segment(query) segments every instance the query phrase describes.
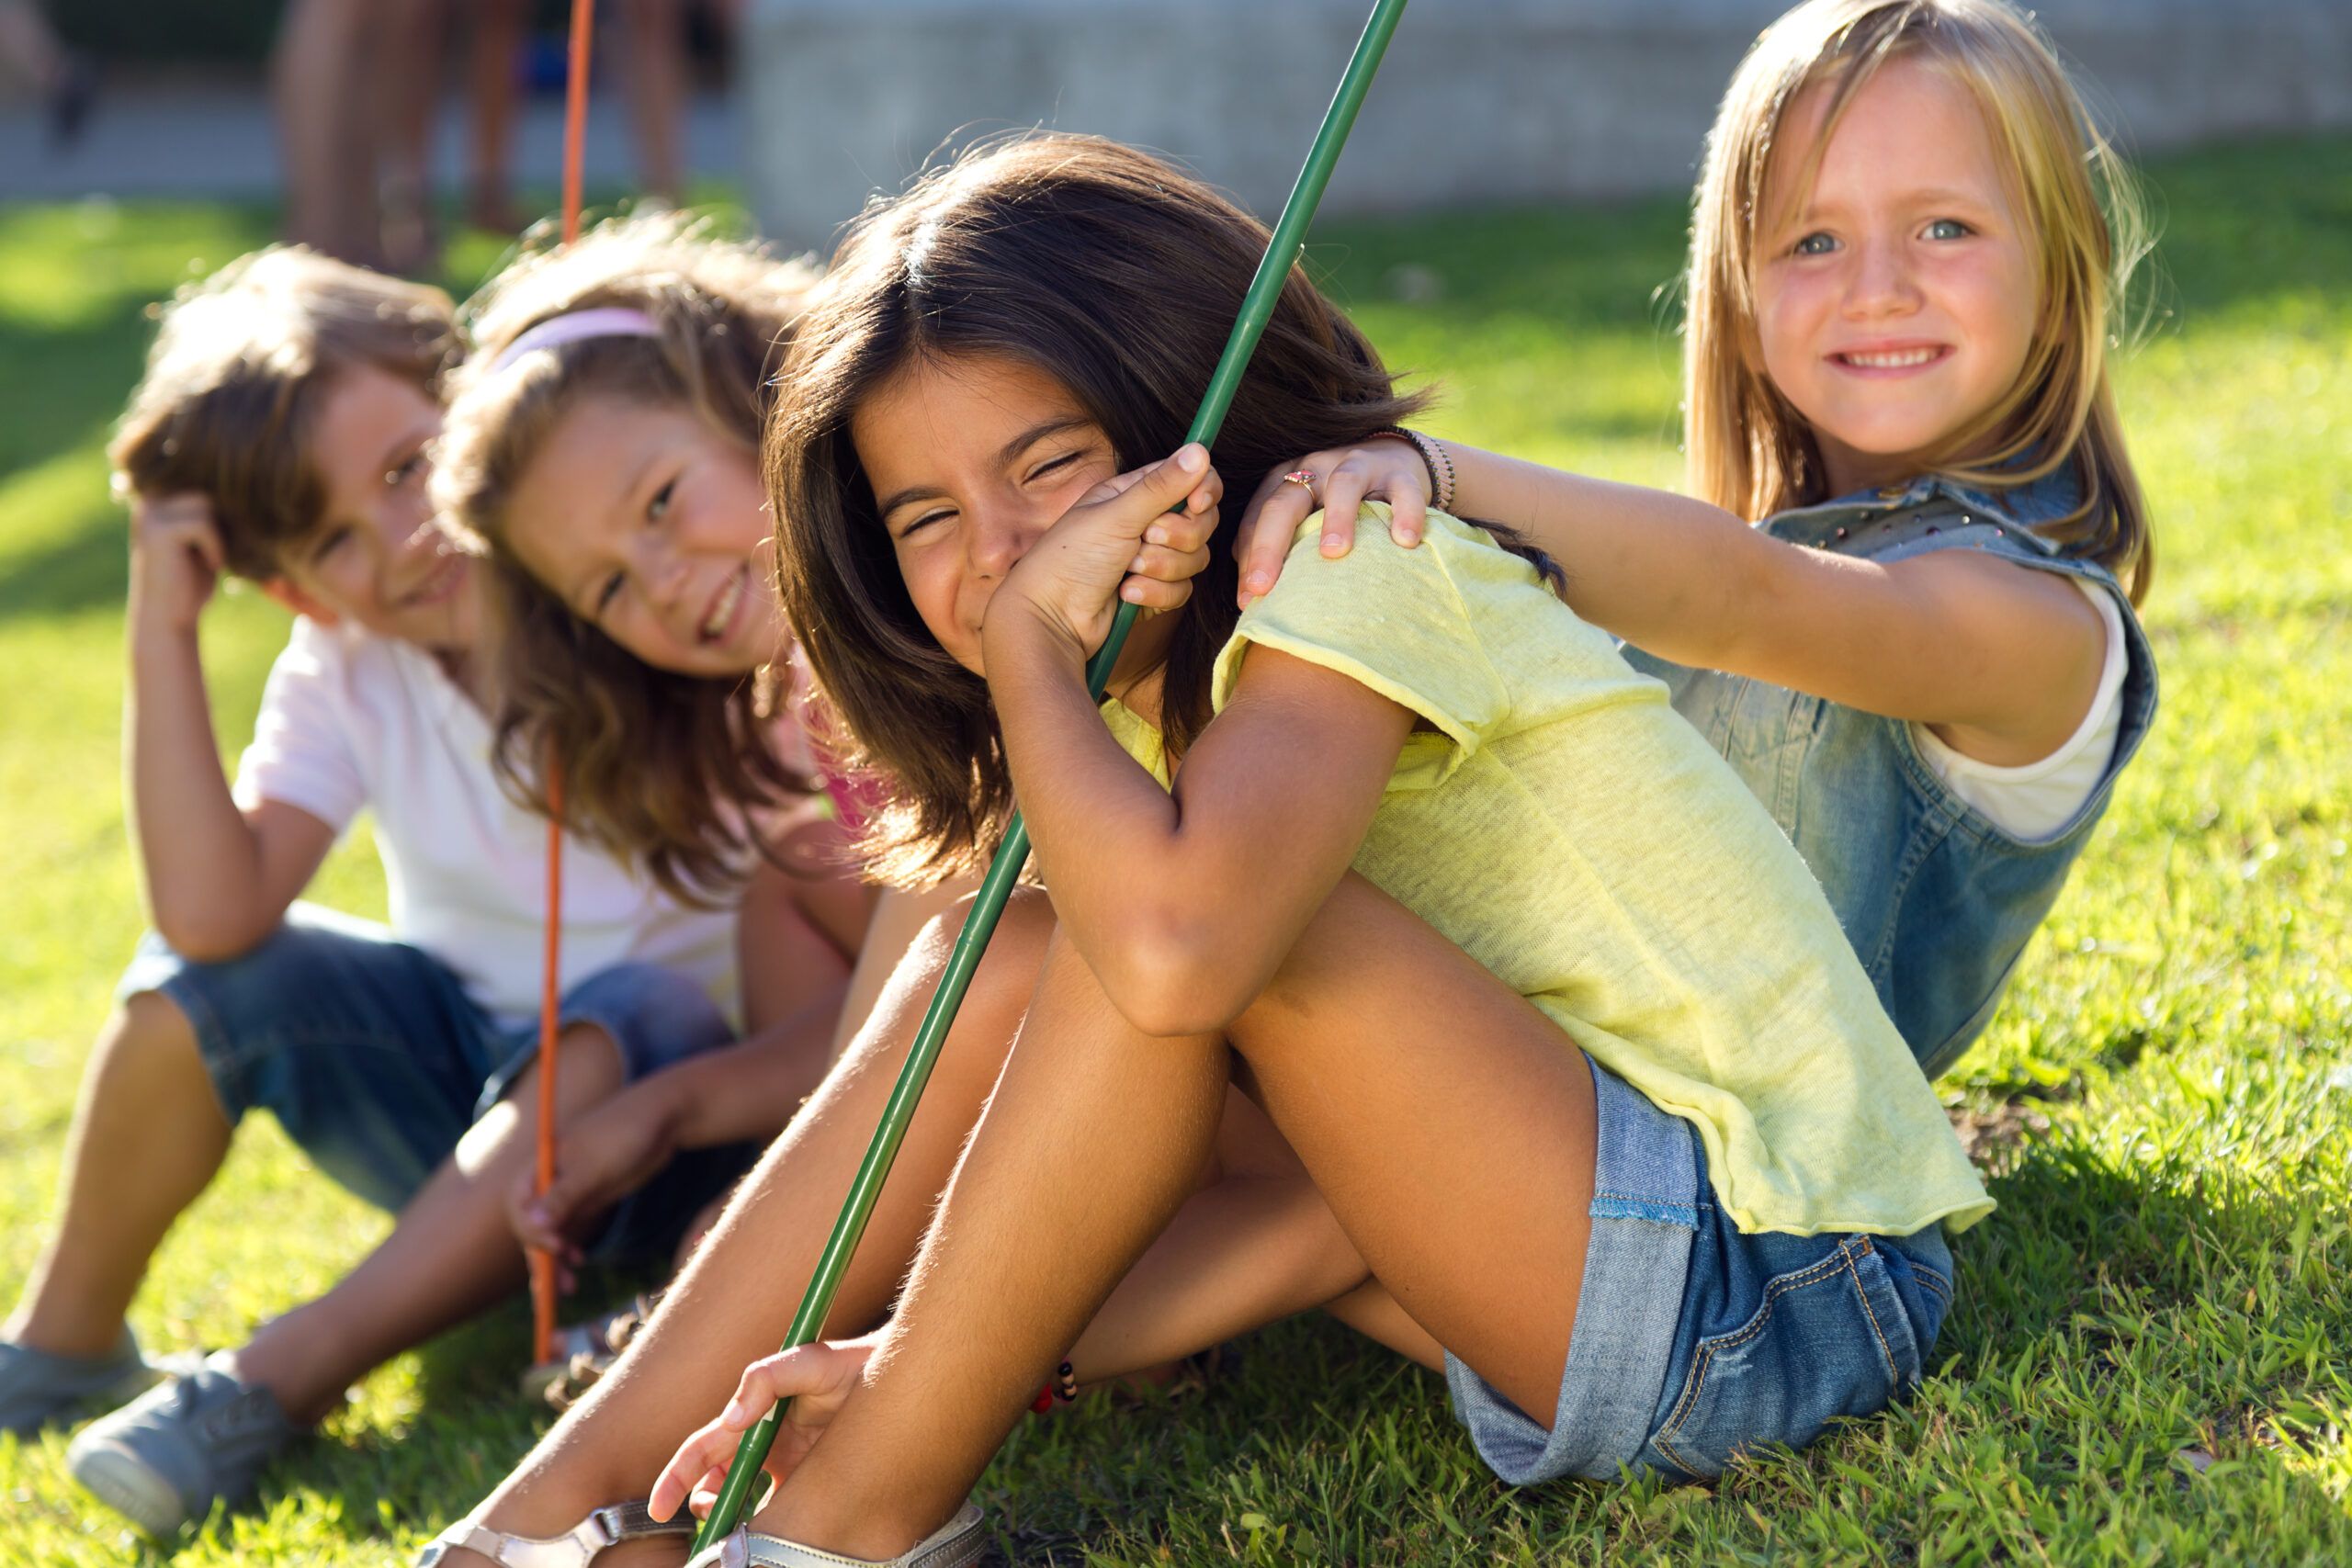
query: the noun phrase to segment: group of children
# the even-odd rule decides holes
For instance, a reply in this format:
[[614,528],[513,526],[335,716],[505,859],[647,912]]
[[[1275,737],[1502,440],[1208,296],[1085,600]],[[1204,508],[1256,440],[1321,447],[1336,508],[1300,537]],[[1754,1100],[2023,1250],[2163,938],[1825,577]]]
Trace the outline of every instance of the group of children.
[[[724,1562],[967,1561],[986,1534],[966,1495],[1023,1409],[1317,1307],[1442,1372],[1479,1455],[1506,1481],[1716,1474],[1737,1452],[1884,1407],[1924,1375],[1954,1286],[1945,1237],[1992,1209],[1928,1084],[1983,1028],[2153,716],[2155,674],[2135,617],[2152,548],[2105,367],[2129,191],[2042,38],[2001,0],[1807,0],[1758,39],[1723,101],[1694,208],[1686,335],[1687,496],[1545,469],[1433,435],[1348,318],[1294,272],[1213,453],[1178,444],[1266,238],[1258,222],[1164,161],[1098,139],[1027,135],[973,152],[861,217],[822,275],[662,217],[620,220],[493,279],[460,325],[443,295],[284,250],[238,263],[172,309],[112,453],[133,513],[129,777],[152,921],[86,1077],[54,1236],[0,1340],[0,1425],[28,1432],[95,1398],[134,1396],[73,1442],[75,1477],[143,1527],[164,1531],[251,1491],[259,1469],[371,1366],[513,1291],[526,1242],[583,1256],[684,1260],[621,1362],[424,1562],[585,1562],[609,1545],[678,1557],[688,1501],[774,1397],[794,1396],[767,1500]],[[400,1216],[389,1238],[334,1291],[157,1383],[122,1322],[149,1257],[259,1105],[326,1171]],[[1016,798],[1037,857],[978,970],[820,1344],[772,1356]],[[232,786],[216,767],[195,626],[222,571],[252,579],[299,615]],[[530,1193],[544,821],[559,801],[566,848],[557,1189]],[[335,836],[369,808],[391,893],[389,931],[297,901]],[[1083,671],[1122,601],[1146,609],[1098,705]],[[1222,537],[1225,474],[1255,488]]]

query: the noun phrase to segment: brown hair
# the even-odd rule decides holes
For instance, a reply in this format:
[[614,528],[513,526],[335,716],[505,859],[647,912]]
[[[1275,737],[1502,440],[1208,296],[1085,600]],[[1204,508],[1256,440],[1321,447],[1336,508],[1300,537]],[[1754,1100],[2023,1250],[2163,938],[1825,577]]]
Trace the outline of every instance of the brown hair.
[[277,575],[287,550],[321,523],[325,495],[309,446],[324,393],[345,370],[364,364],[414,384],[438,402],[442,380],[461,352],[455,309],[444,291],[358,268],[297,246],[274,246],[232,261],[156,310],[161,327],[107,453],[119,486],[151,497],[186,491],[208,497],[231,572],[256,581]]
[[[494,761],[510,792],[532,809],[548,812],[545,762],[561,762],[566,827],[611,851],[639,859],[670,894],[706,903],[732,885],[758,845],[746,814],[806,794],[809,786],[775,756],[771,742],[772,678],[719,681],[652,668],[585,621],[526,570],[508,544],[508,510],[515,485],[565,414],[589,397],[616,398],[649,407],[683,406],[755,449],[770,391],[769,369],[815,276],[811,267],[711,233],[707,225],[666,212],[610,220],[565,248],[524,256],[505,268],[469,303],[478,349],[453,394],[432,491],[456,537],[492,562],[490,604],[501,628]],[[634,308],[653,318],[660,335],[593,337],[528,353],[512,366],[497,367],[500,352],[536,323],[600,306]]]
[[[1123,469],[1162,457],[1181,443],[1267,243],[1266,230],[1205,186],[1155,158],[1099,138],[1037,134],[984,147],[922,179],[903,197],[873,204],[854,226],[794,343],[767,442],[764,468],[778,526],[778,589],[821,694],[840,717],[850,763],[879,773],[890,799],[869,815],[865,849],[873,870],[889,881],[925,882],[975,866],[1001,840],[1013,805],[1009,773],[985,682],[941,649],[911,605],[849,433],[858,403],[918,358],[1005,356],[1055,377],[1105,434]],[[1358,442],[1415,412],[1422,400],[1399,394],[1366,338],[1294,266],[1212,454],[1224,473],[1255,477],[1298,453]],[[1210,668],[1236,622],[1237,562],[1219,547],[1180,611],[1163,677],[1162,726],[1170,755],[1179,754],[1208,724]]]
[[[1826,499],[1825,468],[1809,425],[1768,380],[1758,352],[1754,284],[1766,180],[1781,126],[1796,96],[1816,84],[1827,87],[1827,111],[1814,144],[1815,160],[1854,96],[1890,59],[1917,59],[1970,90],[2007,168],[2018,213],[2040,245],[2039,319],[2018,385],[1928,458],[1929,470],[1979,488],[2014,488],[2073,463],[2082,481],[2082,506],[2035,531],[2114,571],[2137,604],[2148,586],[2154,554],[2148,512],[2124,444],[2108,376],[2109,336],[2131,275],[2150,246],[2132,180],[2033,22],[1999,0],[1807,0],[1766,28],[1734,74],[1710,134],[1695,204],[1688,272],[1685,362],[1688,487],[1693,494],[1750,519]],[[1791,185],[1800,192],[1814,174],[1806,169]]]

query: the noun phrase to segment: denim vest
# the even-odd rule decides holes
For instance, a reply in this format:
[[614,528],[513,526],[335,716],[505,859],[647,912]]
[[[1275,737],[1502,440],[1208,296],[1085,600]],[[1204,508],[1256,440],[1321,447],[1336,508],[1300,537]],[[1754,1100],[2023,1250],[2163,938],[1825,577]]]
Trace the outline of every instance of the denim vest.
[[2115,753],[2092,796],[2054,838],[2031,843],[2014,838],[1953,794],[1917,750],[1911,725],[1743,677],[1679,666],[1626,647],[1629,662],[1668,682],[1674,705],[1730,762],[1782,828],[1817,878],[1893,1020],[1931,1078],[1949,1068],[1988,1021],[2026,943],[2049,911],[2110,795],[2114,780],[2143,739],[2157,703],[2154,660],[2125,592],[2099,564],[2069,557],[2020,525],[2063,517],[2077,504],[2077,480],[2065,471],[1996,496],[1931,477],[1778,514],[1759,526],[1786,542],[1888,563],[1940,549],[1979,549],[2041,570],[2087,580],[2110,592],[2122,615],[2128,661]]

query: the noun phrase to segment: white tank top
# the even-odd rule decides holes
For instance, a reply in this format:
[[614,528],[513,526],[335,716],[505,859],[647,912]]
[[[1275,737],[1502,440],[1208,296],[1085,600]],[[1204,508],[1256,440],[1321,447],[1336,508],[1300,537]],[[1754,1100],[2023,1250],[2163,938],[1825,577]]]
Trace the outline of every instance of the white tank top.
[[1912,724],[1913,739],[1923,759],[1954,794],[2012,836],[2029,843],[2053,838],[2072,821],[2095,793],[2111,763],[2120,729],[2120,694],[2128,660],[2125,635],[2119,610],[2109,592],[2078,577],[2067,578],[2098,610],[2105,630],[2106,652],[2098,685],[2090,707],[2073,736],[2046,758],[2018,766],[1995,766],[1966,756],[1941,741],[1923,724]]

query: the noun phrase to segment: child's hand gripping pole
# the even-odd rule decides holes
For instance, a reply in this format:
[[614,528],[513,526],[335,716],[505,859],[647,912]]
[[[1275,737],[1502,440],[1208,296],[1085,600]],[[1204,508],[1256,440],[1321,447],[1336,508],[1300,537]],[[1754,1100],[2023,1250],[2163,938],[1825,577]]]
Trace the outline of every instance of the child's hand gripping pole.
[[[1016,814],[979,889],[844,1203],[787,1333],[786,1349],[817,1339],[958,1009],[1007,900],[1026,863],[1029,842],[1024,825]],[[1405,7],[1406,0],[1377,0],[1286,202],[1186,438],[1211,447],[1304,242],[1305,235],[1366,93]],[[746,1432],[714,1504],[695,1540],[694,1550],[702,1550],[734,1529],[760,1475],[783,1413],[778,1404]],[[1124,603],[1087,671],[1089,692],[1099,700],[1136,618],[1137,606]]]

